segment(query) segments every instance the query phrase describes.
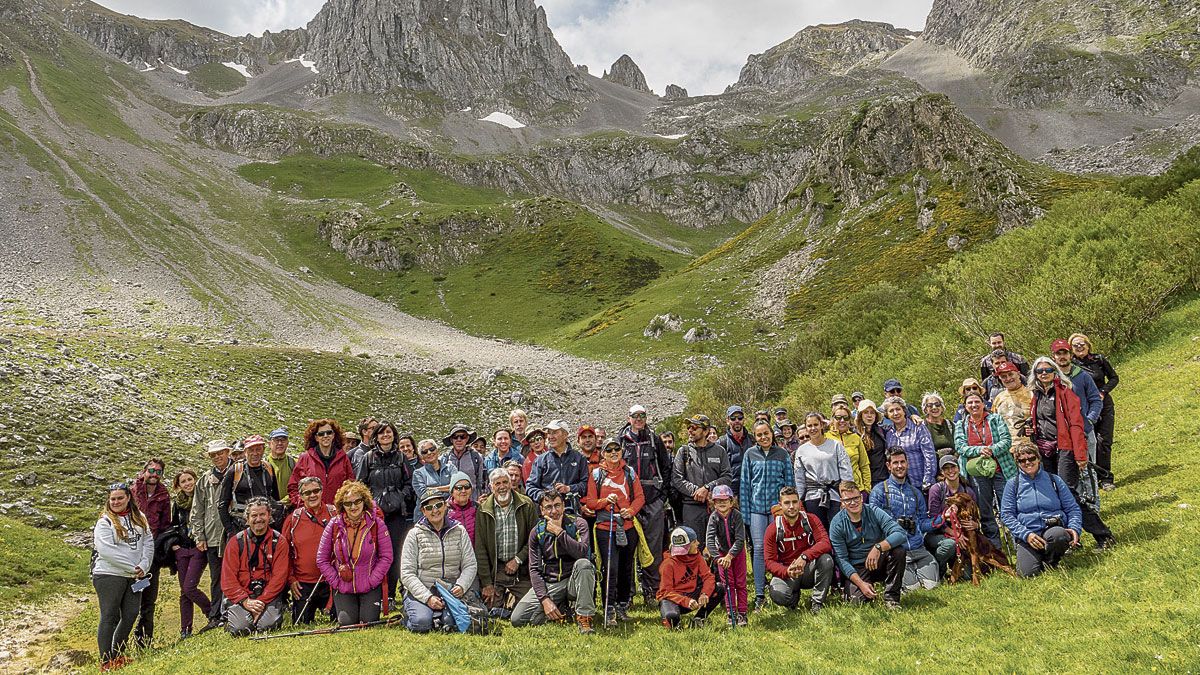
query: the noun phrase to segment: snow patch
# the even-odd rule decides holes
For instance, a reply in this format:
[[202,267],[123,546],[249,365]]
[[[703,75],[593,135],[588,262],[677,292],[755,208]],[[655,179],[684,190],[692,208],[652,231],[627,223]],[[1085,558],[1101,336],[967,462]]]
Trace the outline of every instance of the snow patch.
[[509,114],[501,112],[494,112],[483,118],[480,118],[480,121],[486,121],[494,123],[513,129],[524,128],[526,125],[518,121]]
[[319,74],[319,70],[317,69],[315,61],[306,60],[306,54],[302,54],[299,58],[287,60],[284,63],[300,63],[301,66],[308,69],[315,74]]
[[188,75],[190,71],[180,69],[173,66],[174,65],[167,64],[168,68],[181,75]]
[[253,77],[246,66],[232,62],[222,62],[223,65],[238,72],[248,79]]
[[472,111],[472,107],[469,106],[465,108],[460,110],[460,112],[464,112],[465,113],[470,112]]
[[496,32],[495,34],[500,37],[507,37],[508,35],[509,34],[505,33]]
[[680,134],[674,134],[670,135],[656,134],[658,137],[671,140],[677,140],[683,138],[688,135],[685,132]]
[[157,68],[153,66],[147,65],[147,67],[143,69],[141,69],[138,71],[144,73],[148,72],[151,72],[157,70]]

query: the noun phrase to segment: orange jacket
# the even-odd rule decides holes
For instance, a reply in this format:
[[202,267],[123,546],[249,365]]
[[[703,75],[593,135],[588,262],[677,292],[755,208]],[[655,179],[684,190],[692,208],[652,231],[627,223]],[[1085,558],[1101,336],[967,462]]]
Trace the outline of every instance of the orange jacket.
[[324,528],[336,513],[331,505],[322,505],[316,513],[311,513],[307,507],[301,506],[286,517],[282,526],[282,539],[289,558],[289,572],[288,583],[295,582],[310,584],[320,581],[322,577],[316,563],[317,553]]
[[[283,538],[277,531],[268,530],[262,545],[256,552],[250,529],[239,532],[227,542],[223,554],[221,582],[222,592],[231,604],[238,604],[250,597],[250,583],[254,580],[264,580],[266,584],[264,590],[257,599],[269,604],[281,594],[288,580],[289,568],[288,552],[284,545]],[[252,556],[254,560],[254,570],[249,569]]]
[[716,579],[701,555],[698,553],[681,556],[672,556],[669,552],[664,552],[663,560],[660,566],[661,579],[656,596],[658,600],[668,600],[687,608],[698,586],[704,595],[711,597],[715,590]]
[[[627,469],[625,461],[620,459],[618,466],[610,468],[603,464],[589,470],[587,494],[583,501],[585,506],[598,513],[609,510],[608,496],[614,493],[617,497],[617,505],[613,510],[614,514],[623,509],[628,509],[635,518],[644,505],[644,497],[640,481],[631,469]],[[596,525],[597,529],[611,530],[611,521],[605,518],[598,518]],[[628,530],[634,527],[632,517],[624,520],[623,529]],[[600,473],[600,484],[597,484],[597,473]]]

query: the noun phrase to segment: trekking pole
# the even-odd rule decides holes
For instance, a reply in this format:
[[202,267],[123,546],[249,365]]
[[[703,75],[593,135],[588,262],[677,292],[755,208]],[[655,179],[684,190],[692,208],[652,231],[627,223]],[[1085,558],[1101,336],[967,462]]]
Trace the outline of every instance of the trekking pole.
[[332,626],[324,628],[280,634],[257,635],[249,637],[252,640],[264,640],[293,637],[315,635],[322,635],[356,631],[376,626],[385,625],[389,625],[400,622],[400,616],[390,618],[344,626]]
[[611,584],[612,568],[611,570],[613,542],[614,537],[613,528],[612,507],[610,504],[609,513],[609,522],[610,526],[609,533],[607,540],[607,547],[605,566],[605,595],[604,599],[605,615],[606,620],[611,597]]
[[322,583],[326,583],[322,580],[318,580],[318,581],[310,592],[300,612],[295,618],[304,617],[308,607],[316,592]]

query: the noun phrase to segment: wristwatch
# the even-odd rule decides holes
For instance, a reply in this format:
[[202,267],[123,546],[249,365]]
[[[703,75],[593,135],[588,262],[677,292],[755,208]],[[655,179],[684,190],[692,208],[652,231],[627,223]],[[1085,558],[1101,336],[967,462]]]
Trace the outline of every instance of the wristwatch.
[[807,564],[810,560],[807,555],[803,554],[802,554],[798,557],[802,560]]
[[873,548],[877,549],[882,554],[883,550],[881,546],[877,541],[873,546]]

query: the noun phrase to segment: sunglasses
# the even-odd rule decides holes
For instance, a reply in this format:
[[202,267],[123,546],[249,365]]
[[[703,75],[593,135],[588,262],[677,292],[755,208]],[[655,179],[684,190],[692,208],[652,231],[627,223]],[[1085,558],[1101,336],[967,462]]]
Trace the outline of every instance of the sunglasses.
[[364,504],[364,500],[361,498],[356,499],[343,501],[343,506],[348,507],[361,506]]
[[618,446],[619,447],[607,447],[602,450],[602,452],[607,453],[620,453],[622,450],[622,448]]
[[314,436],[319,437],[331,436],[335,434],[335,431],[331,430],[324,430],[322,431],[318,431]]
[[1087,347],[1087,343],[1077,342],[1076,343],[1072,343],[1072,347],[1077,349]]
[[464,492],[469,491],[472,489],[470,485],[460,485],[453,487],[453,490],[457,492]]
[[730,420],[739,421],[743,420],[745,419],[744,415],[734,415],[729,417]]
[[436,453],[437,449],[435,448],[427,448],[419,451],[419,454],[423,456]]
[[123,482],[117,482],[119,483],[114,483],[109,486],[109,491],[120,490],[129,490],[128,484]]
[[322,489],[312,489],[310,490],[306,490],[299,493],[302,497],[317,495],[322,493]]
[[163,474],[163,469],[159,468],[146,468],[145,471],[150,474],[161,475]]
[[[930,402],[925,405],[926,408],[943,408],[943,404],[939,402]],[[974,388],[970,388],[965,391],[972,391]]]
[[807,441],[810,439],[810,435],[797,435],[796,438],[800,441]]
[[439,510],[445,507],[446,503],[445,501],[439,501],[435,502],[432,502],[428,504],[422,505],[422,511],[431,512]]
[[846,415],[835,415],[834,418],[837,421],[849,421],[850,417]]
[[462,440],[468,438],[468,434],[462,433],[457,433],[451,436],[451,440]]
[[902,393],[903,389],[891,389],[886,391],[886,393],[893,394],[898,394]]
[[1020,465],[1025,465],[1037,463],[1041,460],[1035,457],[1027,457],[1029,456],[1017,459],[1017,463]]
[[640,419],[638,420],[646,419],[647,415],[644,413],[638,413],[630,416],[633,419]]
[[1036,374],[1050,374],[1055,372],[1057,370],[1054,368],[1039,368],[1034,370]]

